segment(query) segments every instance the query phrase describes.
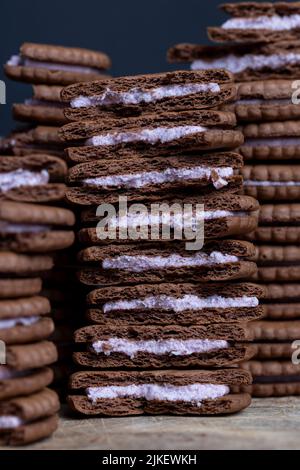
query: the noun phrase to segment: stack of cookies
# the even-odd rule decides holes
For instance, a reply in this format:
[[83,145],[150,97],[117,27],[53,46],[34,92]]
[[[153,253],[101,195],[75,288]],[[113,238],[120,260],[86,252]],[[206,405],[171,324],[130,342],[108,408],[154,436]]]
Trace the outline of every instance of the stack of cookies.
[[238,83],[238,101],[222,108],[236,113],[237,119],[246,141],[239,151],[245,158],[246,165],[242,171],[245,180],[244,193],[257,198],[261,202],[260,226],[246,238],[257,243],[258,274],[253,278],[267,287],[266,318],[252,326],[254,337],[257,342],[257,359],[244,366],[254,374],[253,394],[257,396],[300,394],[300,370],[298,362],[292,361],[293,341],[300,338],[299,284],[300,280],[299,218],[300,186],[300,117],[299,92],[300,64],[300,2],[279,2],[271,3],[249,2],[222,5],[223,10],[231,16],[221,27],[208,28],[209,38],[223,44],[219,46],[201,46],[182,43],[169,51],[169,60],[174,61],[190,61],[192,70],[223,67],[233,72]]
[[[96,79],[107,79],[106,69],[110,66],[110,59],[105,53],[82,49],[38,44],[26,43],[21,46],[19,56],[13,56],[4,67],[6,75],[11,79],[31,84],[33,88],[33,96],[24,102],[13,105],[13,118],[28,125],[22,125],[1,142],[1,153],[8,156],[0,157],[0,179],[2,175],[1,194],[5,189],[5,199],[14,201],[46,203],[53,205],[66,206],[65,197],[67,166],[64,150],[64,145],[60,140],[58,134],[59,126],[67,122],[64,112],[64,105],[60,99],[60,93],[63,86],[73,83]],[[70,317],[69,312],[76,304],[74,292],[74,270],[67,268],[73,264],[73,252],[64,250],[63,255],[55,255],[55,267],[49,272],[43,273],[43,294],[51,301],[52,313],[56,328],[51,338],[59,348],[59,363],[56,364],[54,386],[59,389],[65,384],[60,378],[64,378],[66,369],[72,362],[69,354],[72,332],[76,324],[76,316]],[[70,246],[73,237],[65,246]],[[61,283],[64,283],[64,291],[61,290]]]
[[[254,349],[246,343],[251,339],[247,327],[248,322],[260,318],[264,312],[258,301],[264,294],[264,288],[240,280],[256,275],[255,249],[252,243],[238,239],[256,228],[258,204],[254,198],[238,194],[242,189],[242,178],[238,174],[243,164],[241,155],[230,150],[243,144],[242,133],[236,129],[235,114],[215,109],[235,99],[235,89],[231,74],[223,70],[186,71],[112,79],[108,84],[98,81],[70,86],[63,90],[62,99],[71,104],[66,114],[73,122],[63,127],[60,134],[69,147],[66,152],[75,165],[69,172],[68,200],[81,209],[81,229],[78,237],[83,246],[78,256],[80,263],[79,279],[88,291],[86,299],[86,326],[75,332],[77,350],[74,355],[75,362],[83,370],[73,375],[70,382],[71,392],[69,399],[71,407],[82,414],[117,416],[150,414],[215,414],[236,412],[248,406],[251,398],[247,393],[232,393],[233,386],[250,385],[251,375],[235,366],[250,357]],[[193,237],[198,226],[197,210],[201,204],[204,243],[192,248],[186,243],[191,237],[179,236],[175,229],[182,228],[186,220],[192,223]],[[167,226],[173,233],[163,238],[163,229]],[[181,210],[190,207],[190,216]]]

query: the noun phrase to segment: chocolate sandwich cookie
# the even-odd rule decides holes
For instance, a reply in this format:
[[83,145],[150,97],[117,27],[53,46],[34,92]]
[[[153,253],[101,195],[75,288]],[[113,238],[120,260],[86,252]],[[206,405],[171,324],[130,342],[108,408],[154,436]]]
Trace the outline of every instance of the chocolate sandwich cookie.
[[245,237],[252,241],[255,240],[264,243],[290,244],[296,244],[300,242],[300,229],[299,225],[300,219],[300,204],[296,203],[287,203],[283,204],[262,204],[260,208],[259,219],[259,225],[254,232],[249,234]]
[[251,280],[266,282],[294,282],[300,280],[300,261],[294,261],[293,263],[277,264],[274,262],[272,266],[259,266],[257,272],[251,278]]
[[281,320],[285,319],[287,320],[300,318],[300,283],[271,283],[265,285],[267,292],[265,304],[264,308],[265,310],[265,315],[267,319]]
[[232,394],[231,387],[251,384],[251,375],[240,369],[225,369],[217,371],[177,371],[173,370],[159,371],[138,371],[127,372],[123,371],[109,372],[79,372],[71,375],[70,387],[75,394],[68,397],[69,403],[72,409],[84,415],[125,416],[147,414],[206,415],[227,414],[237,412],[248,406],[251,400],[249,394]]
[[204,71],[182,71],[114,78],[107,83],[99,81],[85,84],[71,85],[63,90],[61,96],[64,102],[70,102],[70,108],[65,109],[65,116],[71,121],[93,118],[101,118],[106,119],[114,116],[137,115],[144,113],[178,112],[206,108],[212,108],[234,99],[236,95],[236,88],[233,84],[233,76],[224,70]]
[[0,248],[4,250],[12,250],[18,252],[48,252],[56,250],[64,249],[72,245],[74,241],[74,233],[69,229],[75,222],[75,217],[72,211],[66,209],[55,207],[5,201],[0,202],[0,217],[1,221],[0,230]]
[[282,321],[262,320],[258,320],[260,321],[250,323],[247,325],[247,329],[250,335],[252,335],[255,342],[256,341],[286,342],[289,340],[298,340],[300,337],[300,321]]
[[236,181],[235,177],[243,165],[243,160],[240,155],[232,152],[226,153],[204,155],[198,158],[194,156],[181,155],[177,156],[163,157],[158,156],[151,159],[135,158],[122,161],[122,166],[119,161],[101,160],[77,165],[70,170],[68,180],[71,185],[84,187],[85,191],[99,194],[104,193],[111,193],[117,191],[120,196],[128,191],[138,190],[140,196],[150,193],[175,191],[179,189],[186,189],[193,188],[206,191],[207,186],[218,190],[227,186],[231,182]]
[[133,325],[121,326],[116,330],[116,324],[93,325],[82,328],[75,332],[75,342],[86,344],[88,352],[75,352],[73,358],[78,365],[91,368],[108,369],[124,368],[131,369],[152,369],[206,367],[218,367],[229,366],[248,359],[254,352],[250,346],[241,342],[252,340],[252,335],[243,323],[220,324],[212,323],[206,325],[180,326],[174,325],[162,326],[158,329],[156,325],[142,326]]
[[35,278],[20,279],[8,278],[0,278],[0,299],[12,299],[21,297],[34,296],[40,293],[42,286],[42,279],[37,277]]
[[179,284],[163,283],[156,284],[115,287],[102,288],[91,291],[87,297],[87,303],[90,307],[87,313],[87,317],[91,322],[107,326],[113,325],[117,326],[136,325],[181,325],[210,324],[213,318],[214,323],[233,322],[244,322],[254,320],[263,316],[263,309],[258,303],[265,293],[264,288],[254,284],[223,284]]
[[0,400],[5,400],[9,398],[20,396],[30,395],[39,391],[50,385],[53,381],[54,375],[52,369],[47,367],[34,370],[30,369],[26,371],[16,371],[6,366],[0,366]]
[[250,159],[261,160],[298,160],[300,157],[299,143],[300,143],[300,120],[276,122],[254,123],[243,125],[241,129],[246,140],[239,150],[246,160]]
[[287,396],[300,394],[300,365],[296,365],[289,361],[261,361],[253,360],[240,365],[245,370],[250,372],[253,376],[253,385],[242,385],[238,387],[234,387],[234,390],[239,392],[250,393],[256,397]]
[[247,260],[255,256],[255,249],[253,245],[247,242],[228,240],[207,242],[201,251],[188,251],[181,245],[167,243],[159,248],[154,244],[112,245],[101,247],[94,246],[82,250],[78,256],[78,261],[87,265],[80,270],[79,278],[84,284],[93,285],[109,285],[172,282],[185,282],[188,276],[189,282],[208,281],[225,281],[236,279],[246,278],[256,273],[256,264]]
[[0,339],[8,345],[13,344],[19,344],[38,341],[48,338],[54,329],[54,324],[52,319],[45,317],[50,314],[51,309],[49,301],[44,297],[36,296],[10,300],[0,300]]
[[169,49],[168,54],[168,60],[172,63],[181,63],[190,62],[192,70],[218,69],[223,68],[234,74],[236,81],[240,82],[254,80],[266,80],[288,78],[300,78],[300,40],[294,41],[282,41],[274,43],[258,44],[239,44],[219,46],[205,46],[187,43],[179,44]]
[[295,351],[296,350],[292,348],[293,344],[290,340],[290,342],[272,342],[252,343],[252,345],[255,349],[255,353],[254,358],[260,360],[271,360],[278,359],[282,360],[284,359],[291,360],[292,356]]
[[4,68],[6,75],[10,78],[19,81],[41,84],[66,85],[77,82],[90,81],[107,77],[102,72],[111,66],[111,62],[108,56],[102,52],[98,52],[85,49],[30,43],[24,43],[20,48],[19,55],[13,55],[6,64]]
[[57,394],[53,391],[47,388],[42,391],[28,396],[23,396],[0,402],[0,443],[7,445],[24,445],[44,438],[49,436],[56,430],[58,422],[57,413],[60,407]]
[[30,155],[32,156],[21,157],[1,156],[0,161],[0,198],[7,200],[25,202],[39,202],[43,203],[60,201],[64,198],[66,187],[62,183],[66,177],[67,169],[66,163],[62,160],[53,156],[43,155]]
[[9,275],[12,276],[14,275],[20,277],[26,276],[32,274],[36,275],[37,273],[49,270],[53,268],[53,260],[50,256],[42,255],[33,255],[29,256],[27,255],[17,254],[11,251],[0,251],[0,275],[1,277]]
[[26,99],[24,103],[18,103],[13,105],[12,112],[15,120],[40,124],[59,126],[67,123],[68,121],[64,113],[66,106],[65,104],[61,102],[60,95],[62,88],[58,86],[34,85],[33,88],[33,95],[31,99]]
[[7,137],[0,140],[0,153],[8,155],[11,154],[18,156],[37,154],[45,154],[59,157],[63,159],[67,157],[66,156],[64,151],[65,145],[61,140],[58,134],[59,127],[51,126],[39,126],[34,128],[26,130],[13,132]]
[[[227,149],[235,148],[242,145],[244,140],[241,132],[234,129],[236,122],[234,113],[211,110],[197,110],[173,113],[169,112],[121,119],[91,120],[70,123],[61,128],[60,136],[68,147],[67,154],[70,159],[76,162],[101,159],[115,159],[122,158],[132,152],[139,156],[152,158],[158,155],[169,155],[173,152],[179,153],[194,152],[202,150]],[[74,147],[70,141],[76,142],[79,147]]]
[[300,39],[300,2],[244,2],[242,3],[230,3],[221,5],[222,10],[231,16],[221,27],[208,27],[208,34],[211,40],[218,42],[259,43],[269,42],[288,41],[292,42]]
[[300,107],[298,103],[298,95],[296,95],[297,101],[293,101],[293,94],[296,92],[293,80],[282,80],[251,81],[237,84],[238,96],[238,100],[233,103],[223,105],[221,109],[228,111],[235,112],[237,117],[238,122],[258,122],[295,120],[300,118]]
[[300,198],[300,165],[247,165],[240,170],[244,178],[244,192],[245,194],[256,198],[261,201],[294,201]]
[[261,281],[270,282],[281,282],[279,281],[291,282],[300,280],[300,248],[296,245],[258,245],[257,247],[255,260],[257,261],[258,267],[258,271],[255,273],[253,278]]

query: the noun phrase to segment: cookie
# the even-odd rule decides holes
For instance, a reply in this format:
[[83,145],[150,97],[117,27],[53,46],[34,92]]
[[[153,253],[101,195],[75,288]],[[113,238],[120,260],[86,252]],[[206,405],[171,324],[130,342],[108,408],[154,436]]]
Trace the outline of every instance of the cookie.
[[[236,119],[234,114],[220,111],[204,110],[199,110],[191,112],[166,113],[147,115],[133,118],[104,120],[90,120],[71,123],[61,127],[60,136],[68,147],[67,154],[70,159],[77,162],[95,160],[103,158],[108,159],[118,159],[129,153],[134,152],[141,157],[150,157],[157,156],[158,152],[161,156],[175,152],[180,153],[193,152],[218,149],[229,149],[241,146],[244,140],[240,131],[234,130]],[[78,143],[79,147],[74,147],[69,141]]]
[[26,255],[18,254],[8,251],[0,251],[0,275],[7,274],[11,275],[24,276],[31,274],[35,274],[39,272],[50,270],[53,266],[53,260],[50,256],[42,255],[32,255],[30,256]]
[[279,203],[275,204],[260,204],[259,223],[261,225],[272,225],[276,226],[281,225],[292,225],[293,227],[300,223],[300,204],[296,203],[286,203],[282,204]]
[[244,82],[237,84],[238,92],[238,100],[233,103],[223,105],[221,110],[235,112],[239,123],[252,122],[283,121],[295,119],[296,120],[300,118],[300,106],[292,101],[293,94],[295,93],[294,80],[271,80]]
[[299,18],[300,12],[300,7],[299,2],[276,2],[274,3],[248,2],[233,4],[232,3],[221,5],[222,9],[231,16],[221,27],[209,27],[208,32],[209,38],[214,41],[222,43],[226,42],[251,43],[258,43],[286,41],[296,41],[300,39],[300,22]]
[[61,86],[33,85],[33,95],[31,99],[26,99],[24,103],[18,103],[13,105],[12,112],[15,120],[40,124],[59,126],[67,123],[68,121],[64,114],[66,106],[65,104],[61,102],[60,95],[62,88]]
[[43,340],[45,341],[36,342],[31,344],[17,345],[8,345],[6,351],[6,366],[16,371],[23,371],[42,368],[43,367],[48,366],[56,362],[58,358],[57,350],[55,346],[52,342]]
[[257,271],[251,278],[252,280],[266,282],[294,282],[300,280],[300,263],[295,262],[295,263],[286,266],[282,265],[278,265],[268,266],[259,266]]
[[254,358],[257,359],[269,360],[280,359],[288,359],[290,360],[294,351],[293,347],[291,342],[282,343],[270,342],[268,343],[253,343],[252,345],[255,349],[255,353]]
[[206,243],[201,251],[187,251],[184,246],[169,243],[159,248],[156,244],[111,245],[103,247],[94,246],[82,250],[78,255],[78,261],[87,265],[80,270],[79,279],[84,283],[90,285],[111,285],[170,282],[185,282],[188,276],[189,282],[209,281],[226,281],[236,279],[246,278],[256,273],[256,264],[247,260],[255,255],[255,247],[249,243],[230,240],[214,241]]
[[148,414],[207,415],[226,414],[239,411],[250,404],[250,398],[248,394],[235,395],[231,393],[231,389],[234,385],[251,384],[250,374],[239,369],[225,369],[221,371],[178,371],[170,370],[157,372],[153,371],[129,372],[122,371],[110,372],[81,372],[73,374],[70,381],[70,388],[79,395],[69,395],[68,400],[72,409],[84,415],[123,416]]
[[244,238],[252,242],[255,241],[265,243],[292,244],[296,244],[300,242],[300,227],[290,226],[258,226],[254,231],[245,235]]
[[79,329],[75,333],[75,342],[87,344],[89,352],[75,352],[73,356],[76,364],[86,367],[105,369],[125,368],[134,369],[184,368],[207,367],[220,367],[232,365],[247,359],[254,353],[250,346],[239,342],[251,340],[251,336],[243,323],[198,325],[188,326],[161,326],[158,330],[157,326],[140,326],[134,325],[120,326],[117,331],[114,323],[110,326],[93,325]]
[[90,189],[101,197],[101,193],[111,193],[117,191],[120,196],[128,191],[137,190],[141,196],[151,193],[159,192],[159,193],[191,188],[202,189],[209,186],[217,190],[225,188],[232,180],[244,163],[241,156],[232,152],[223,153],[204,155],[197,159],[193,156],[157,157],[150,159],[138,158],[123,160],[121,166],[118,161],[115,163],[109,160],[102,160],[76,165],[70,170],[68,180],[71,185],[82,186],[88,194]]
[[32,155],[24,157],[9,157],[1,156],[0,161],[0,199],[24,202],[40,202],[38,203],[56,202],[61,200],[65,197],[66,186],[62,183],[66,177],[67,169],[66,163],[62,160],[53,156],[43,155]]
[[6,366],[0,366],[0,400],[4,400],[10,398],[19,396],[30,395],[39,391],[50,385],[53,381],[54,375],[52,369],[47,367],[39,369],[26,371],[22,372],[11,369]]
[[37,154],[45,154],[59,157],[65,160],[66,156],[64,150],[65,146],[58,135],[59,127],[51,126],[38,126],[31,129],[14,132],[7,137],[0,139],[0,153],[8,155],[11,154],[18,156]]
[[192,70],[218,69],[223,68],[233,73],[237,82],[258,80],[283,79],[300,78],[300,41],[296,40],[291,43],[291,41],[279,41],[275,43],[257,44],[241,44],[218,46],[205,46],[187,43],[179,44],[169,49],[167,56],[169,62],[174,63],[183,63],[190,62]]
[[276,320],[291,320],[300,318],[300,287],[299,283],[288,283],[275,283],[265,284],[264,286],[266,289],[266,302],[264,306],[265,314],[265,318]]
[[75,216],[70,210],[56,207],[37,205],[39,204],[29,204],[6,201],[0,202],[0,216],[1,220],[0,231],[0,248],[7,251],[10,250],[17,252],[29,252],[33,253],[42,252],[49,252],[67,248],[73,244],[74,240],[74,233],[66,228],[71,227],[75,222]]
[[242,155],[247,159],[269,160],[271,159],[278,160],[291,160],[298,159],[300,155],[299,150],[300,120],[288,121],[276,122],[271,122],[246,124],[241,128],[245,137],[245,142],[239,149]]
[[217,284],[209,283],[205,285],[197,284],[169,284],[165,283],[144,285],[138,284],[134,286],[101,288],[90,292],[87,298],[87,304],[90,308],[87,313],[87,317],[91,322],[107,326],[113,324],[117,327],[129,325],[182,325],[209,324],[212,320],[216,323],[221,322],[245,322],[263,317],[263,310],[259,305],[260,298],[264,296],[264,288],[254,284]]
[[131,116],[147,113],[176,112],[187,111],[215,107],[234,99],[236,95],[236,88],[233,84],[233,76],[224,70],[208,71],[181,71],[124,77],[120,77],[106,82],[97,81],[90,83],[84,83],[72,85],[63,90],[61,96],[63,101],[69,102],[70,107],[65,110],[66,117],[71,121],[90,119],[108,119],[115,116]]
[[105,78],[103,71],[111,67],[111,62],[108,56],[104,53],[78,48],[64,47],[60,46],[29,43],[24,43],[20,48],[19,55],[13,55],[4,67],[5,72],[8,77],[15,80],[24,82],[40,84],[66,85],[77,82],[89,81],[98,79]]
[[259,321],[250,323],[247,325],[247,329],[250,335],[254,335],[253,336],[254,341],[272,341],[285,342],[289,340],[295,340],[299,339],[300,331],[300,321],[279,321],[259,320]]
[[42,279],[37,277],[35,278],[22,279],[4,278],[0,278],[0,299],[7,299],[33,296],[39,294],[42,288]]
[[300,198],[300,165],[247,165],[240,170],[244,178],[244,192],[245,194],[256,198],[261,201],[294,201]]
[[0,443],[8,445],[24,445],[41,439],[47,437],[53,433],[57,426],[57,418],[56,414],[60,408],[58,397],[56,393],[48,388],[42,391],[28,396],[23,396],[0,402],[0,420],[1,425],[0,436]]

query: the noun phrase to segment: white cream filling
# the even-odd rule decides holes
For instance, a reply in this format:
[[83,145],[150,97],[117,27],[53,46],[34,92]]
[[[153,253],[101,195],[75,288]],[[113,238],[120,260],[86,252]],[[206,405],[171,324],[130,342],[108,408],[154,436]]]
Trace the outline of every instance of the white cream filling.
[[97,146],[107,146],[116,145],[121,143],[140,142],[138,141],[145,142],[152,144],[158,143],[165,143],[185,137],[191,134],[202,133],[206,132],[208,129],[202,126],[188,125],[187,126],[165,127],[160,127],[152,129],[144,129],[139,131],[111,133],[100,135],[87,139],[86,145]]
[[46,231],[49,230],[49,226],[45,225],[37,225],[23,224],[19,224],[9,223],[4,221],[0,221],[0,232],[3,233],[41,233]]
[[218,308],[218,309],[252,307],[257,307],[259,303],[258,298],[245,296],[233,298],[216,295],[205,297],[200,297],[196,295],[187,294],[180,297],[176,297],[165,295],[159,295],[146,297],[142,299],[123,300],[108,302],[103,305],[103,312],[106,313],[114,311],[127,310],[162,309],[168,311],[181,312],[189,310],[213,309]]
[[120,269],[132,272],[141,272],[153,269],[161,269],[200,266],[210,266],[227,263],[235,263],[239,261],[238,257],[215,251],[209,254],[200,252],[193,256],[186,257],[176,254],[172,254],[168,256],[149,256],[141,255],[137,256],[127,255],[122,255],[112,259],[108,258],[103,260],[102,265],[102,269]]
[[0,380],[7,380],[25,376],[29,374],[31,372],[30,370],[22,371],[17,371],[8,367],[9,366],[1,366],[0,364]]
[[184,356],[199,353],[205,353],[214,350],[225,349],[229,347],[229,343],[224,340],[213,340],[203,339],[199,340],[195,339],[187,340],[178,340],[174,339],[162,340],[128,340],[123,338],[113,337],[106,340],[100,340],[93,343],[92,346],[94,352],[98,354],[103,353],[108,356],[113,352],[123,353],[133,359],[138,352],[146,352],[150,354],[161,355],[168,354],[178,356]]
[[12,328],[19,325],[24,326],[30,326],[36,323],[40,320],[40,316],[30,316],[28,317],[22,317],[7,319],[0,320],[0,330],[5,329]]
[[288,52],[280,54],[281,53],[267,55],[259,54],[258,55],[252,54],[246,54],[242,56],[238,56],[231,54],[220,58],[203,60],[199,59],[192,62],[191,67],[192,70],[204,70],[208,68],[216,69],[221,68],[227,69],[233,73],[240,73],[247,69],[258,70],[267,67],[274,70],[291,65],[300,65],[300,54],[298,53]]
[[0,429],[5,429],[9,430],[10,429],[14,429],[24,424],[23,420],[17,416],[11,415],[3,415],[5,416],[0,416]]
[[116,104],[121,104],[126,105],[144,103],[151,103],[159,101],[166,98],[176,98],[198,93],[220,93],[220,86],[216,83],[203,84],[197,83],[196,84],[174,85],[169,85],[158,87],[145,91],[138,87],[133,88],[126,92],[113,91],[108,87],[102,95],[86,96],[81,95],[75,98],[71,102],[71,107],[76,108],[102,106],[106,106]]
[[7,63],[7,65],[14,66],[21,66],[35,68],[39,68],[56,71],[76,72],[83,73],[97,73],[101,74],[101,71],[95,68],[83,66],[80,66],[51,62],[38,61],[17,55],[13,55]]
[[271,16],[259,16],[251,18],[239,17],[230,19],[223,24],[222,27],[224,29],[243,29],[265,30],[280,31],[288,31],[296,28],[300,28],[300,14],[293,14],[291,15],[281,16],[277,15]]
[[[154,226],[163,224],[163,219],[162,215],[144,214],[145,213],[135,214],[130,213],[126,216],[116,217],[111,218],[108,225],[112,228],[119,227],[117,228]],[[192,226],[196,231],[197,224],[197,220],[195,216],[192,217],[188,216],[185,217],[180,214],[170,214],[170,219],[168,222],[171,228],[183,229],[187,225]],[[236,211],[238,212],[223,210],[218,210],[214,211],[203,211],[203,220],[212,220],[230,217],[246,217],[249,213],[242,211]]]
[[244,144],[243,146],[246,147],[261,147],[265,146],[268,147],[279,147],[300,146],[300,138],[265,138],[263,139],[247,139]]
[[105,188],[110,187],[139,188],[153,184],[162,184],[166,182],[172,182],[192,180],[196,180],[212,182],[215,188],[218,189],[228,185],[228,179],[235,173],[232,167],[218,167],[212,168],[201,166],[197,167],[191,168],[168,168],[163,171],[153,171],[131,174],[109,176],[84,179],[83,184]]
[[201,406],[201,401],[206,400],[214,400],[230,393],[230,389],[227,385],[217,384],[200,384],[198,383],[186,385],[176,386],[166,383],[161,385],[146,383],[144,384],[134,384],[122,386],[113,386],[91,387],[87,388],[86,393],[89,400],[94,403],[101,399],[110,399],[130,397],[135,398],[142,398],[148,401],[156,400],[163,401],[176,401],[191,402]]
[[300,186],[300,182],[290,181],[283,182],[273,181],[263,181],[249,180],[245,180],[244,183],[245,186],[265,187],[291,187],[296,187]]
[[270,100],[258,99],[243,99],[236,101],[235,105],[257,105],[261,104],[266,105],[284,105],[293,104],[291,99],[274,99]]
[[27,170],[19,169],[14,171],[8,172],[0,173],[0,191],[4,193],[12,189],[24,186],[31,186],[46,185],[49,181],[49,174],[47,170],[43,170],[39,172],[35,172]]

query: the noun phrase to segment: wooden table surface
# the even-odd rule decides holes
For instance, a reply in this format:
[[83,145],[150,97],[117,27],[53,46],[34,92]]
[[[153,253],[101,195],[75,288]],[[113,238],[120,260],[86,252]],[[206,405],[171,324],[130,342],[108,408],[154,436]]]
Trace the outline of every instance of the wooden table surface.
[[174,449],[197,449],[201,450],[208,449],[300,449],[300,398],[289,397],[273,399],[254,399],[250,408],[236,415],[224,417],[194,417],[190,418],[182,417],[148,417],[96,419],[80,419],[69,416],[67,409],[63,410],[64,415],[61,419],[59,428],[52,438],[25,448],[38,450],[57,449],[131,450],[140,449],[148,450],[155,449],[161,450]]

